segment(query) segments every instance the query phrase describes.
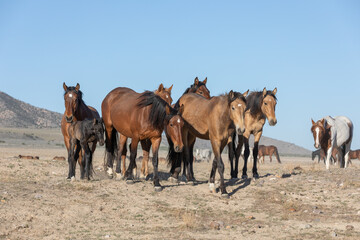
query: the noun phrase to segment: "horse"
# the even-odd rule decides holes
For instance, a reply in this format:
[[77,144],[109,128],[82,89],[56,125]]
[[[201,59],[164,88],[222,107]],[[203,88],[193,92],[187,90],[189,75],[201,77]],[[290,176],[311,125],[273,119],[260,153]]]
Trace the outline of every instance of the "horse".
[[103,125],[102,120],[98,121],[99,120],[95,119],[86,119],[82,121],[77,121],[72,123],[68,129],[70,140],[70,147],[68,155],[69,171],[67,179],[75,179],[75,171],[76,161],[79,156],[80,151],[82,151],[82,156],[84,156],[85,161],[82,161],[81,175],[81,179],[87,178],[89,181],[91,176],[92,164],[92,158],[93,154],[88,144],[95,145],[97,141],[102,147],[104,144],[104,129]]
[[[349,158],[349,153],[352,140],[353,132],[353,124],[350,119],[344,116],[338,116],[334,118],[327,116],[316,122],[311,118],[312,124],[311,131],[313,135],[314,141],[314,145],[316,149],[322,149],[326,154],[326,169],[329,170],[330,166],[330,159],[332,152],[334,148],[342,148],[342,151],[339,151],[339,155],[340,165],[341,168],[347,167]],[[344,160],[344,155],[345,157],[345,163]]]
[[[230,129],[235,130],[238,134],[242,134],[245,130],[244,115],[246,104],[245,96],[247,95],[248,91],[242,94],[237,92],[230,91],[229,93],[208,99],[193,93],[184,94],[179,101],[179,105],[183,108],[183,112],[182,116],[186,124],[182,130],[182,137],[184,144],[184,150],[181,154],[172,152],[173,147],[169,147],[169,151],[168,156],[169,162],[173,165],[177,163],[179,158],[183,160],[186,171],[186,177],[188,182],[195,180],[192,167],[193,157],[193,147],[197,137],[203,139],[210,140],[215,158],[213,161],[210,177],[210,189],[215,193],[215,187],[214,182],[216,168],[220,175],[220,188],[222,197],[228,197],[224,182],[224,165],[221,157],[221,153],[226,145],[228,140]],[[181,168],[176,168],[172,178],[177,178]]]
[[211,159],[212,151],[209,149],[196,149],[195,152],[195,159],[199,161],[205,161],[209,162]]
[[[100,120],[100,117],[98,113],[95,108],[86,105],[82,98],[83,94],[80,89],[79,82],[75,87],[71,86],[68,87],[64,81],[63,86],[64,91],[65,111],[62,117],[61,124],[61,131],[63,135],[66,148],[69,154],[70,144],[70,138],[68,132],[68,128],[73,122],[80,121],[87,119],[95,119]],[[81,172],[84,171],[83,166],[81,162],[82,158],[81,152],[78,161],[80,168]],[[96,141],[90,147],[92,154],[96,148]]]
[[264,145],[259,145],[258,150],[258,156],[260,160],[262,156],[262,163],[264,163],[264,160],[265,156],[269,156],[270,158],[270,162],[272,162],[272,155],[274,154],[279,164],[280,163],[281,163],[277,147],[273,145],[266,146]]
[[[318,156],[318,162],[319,164],[320,160],[324,160],[324,164],[326,161],[325,162],[326,158],[326,155],[324,151],[321,148],[312,152],[312,160],[314,160],[316,156],[317,158]],[[331,159],[334,163],[338,161],[337,155],[338,153],[338,149],[336,148],[334,148],[332,152]]]
[[349,153],[349,160],[354,159],[359,159],[360,161],[360,149],[356,150],[350,150]]
[[[149,154],[151,146],[151,141],[148,140],[150,139],[145,139],[140,141],[143,152],[142,165],[140,174],[140,178],[145,179],[148,177],[148,168]],[[172,104],[171,91],[173,86],[172,84],[169,88],[165,88],[161,83],[156,91],[153,92],[165,101],[170,105]],[[122,148],[124,150],[123,151],[118,153],[118,156],[121,156],[122,168],[122,173],[118,174],[115,172],[117,178],[122,178],[125,174],[126,165],[125,167],[126,159],[126,155],[127,151],[126,144],[127,140],[124,140],[125,142]],[[113,170],[109,168],[108,175],[111,179],[113,175]],[[135,166],[134,170],[135,174],[133,175],[136,175],[137,169]],[[121,149],[120,145],[118,149]]]
[[[235,141],[229,141],[228,148],[229,146],[229,151],[228,151],[231,169],[230,173],[232,178],[237,178],[238,172],[238,162],[243,144],[245,145],[244,156],[244,164],[242,174],[242,178],[245,179],[247,178],[247,164],[248,158],[250,154],[249,143],[249,138],[251,134],[254,135],[253,162],[253,167],[252,171],[254,179],[259,177],[257,170],[258,145],[262,135],[263,127],[267,119],[270,126],[275,126],[277,122],[275,111],[277,100],[276,96],[277,88],[272,91],[267,91],[265,87],[262,91],[252,92],[246,97],[247,105],[245,116],[245,130],[244,134],[238,136],[238,144],[236,147]],[[232,138],[235,139],[237,133],[233,133]],[[233,159],[235,156],[235,166],[233,166]]]
[[154,175],[153,180],[155,191],[161,191],[162,189],[159,181],[158,170],[158,152],[161,140],[161,134],[165,128],[174,145],[175,152],[181,152],[183,148],[183,143],[181,134],[181,130],[184,124],[181,114],[182,108],[177,111],[168,104],[160,97],[153,92],[147,91],[142,93],[138,93],[129,88],[119,87],[111,91],[104,99],[101,106],[102,110],[103,121],[105,126],[105,140],[106,152],[105,156],[106,160],[105,166],[108,171],[113,168],[113,162],[115,158],[117,162],[116,173],[120,174],[120,157],[116,157],[117,140],[117,136],[116,132],[119,132],[119,144],[120,148],[118,152],[122,153],[127,138],[132,138],[130,149],[130,163],[124,177],[127,179],[127,183],[132,183],[132,171],[136,166],[135,158],[136,160],[138,142],[147,139],[151,141],[153,154],[152,161],[154,169]]

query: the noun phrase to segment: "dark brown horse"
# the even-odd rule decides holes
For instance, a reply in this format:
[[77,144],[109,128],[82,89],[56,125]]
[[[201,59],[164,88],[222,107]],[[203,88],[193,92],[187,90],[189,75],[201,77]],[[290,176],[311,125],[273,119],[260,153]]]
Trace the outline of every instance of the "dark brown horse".
[[[149,139],[145,139],[140,141],[143,152],[142,165],[141,169],[140,178],[145,179],[147,178],[148,174],[148,168],[149,154],[151,146],[151,142]],[[172,87],[166,88],[162,85],[164,84],[160,84],[157,90],[153,91],[157,95],[170,105],[172,104],[171,92],[173,85],[170,86]],[[116,162],[122,162],[122,173],[118,174],[116,172],[114,173],[118,176],[116,177],[121,179],[125,174],[126,166],[126,158],[127,148],[126,144],[127,140],[122,140],[125,141],[124,146],[120,147],[119,145],[119,149],[122,148],[122,152],[119,152],[117,157],[121,157],[122,158]],[[110,169],[108,173],[110,179],[113,175],[112,169]],[[136,176],[137,169],[135,166],[134,171],[134,175]]]
[[[182,117],[180,116],[181,112],[177,112],[162,99],[153,92],[146,91],[140,94],[128,88],[119,87],[111,91],[105,98],[102,103],[102,114],[105,127],[106,145],[106,156],[107,160],[106,164],[107,170],[112,169],[116,153],[116,148],[117,144],[116,137],[118,131],[120,136],[119,144],[120,148],[118,152],[122,152],[127,138],[132,138],[130,150],[130,163],[125,175],[129,183],[131,183],[133,169],[136,167],[136,158],[138,142],[146,139],[150,139],[152,146],[152,150],[153,154],[152,161],[154,169],[154,176],[153,180],[156,191],[161,191],[162,188],[159,182],[158,171],[158,150],[160,145],[162,132],[165,128],[171,139],[174,143],[175,151],[181,152],[183,148],[183,144],[181,134],[181,130],[184,124]],[[117,162],[116,172],[118,175],[121,171],[119,162]],[[121,159],[117,157],[117,161]]]
[[[234,141],[230,141],[229,146],[229,157],[231,169],[231,178],[237,178],[238,172],[238,161],[241,153],[242,145],[245,144],[244,159],[244,164],[242,176],[243,179],[247,178],[247,163],[250,152],[249,147],[249,138],[251,134],[254,135],[254,143],[253,154],[254,162],[252,171],[254,178],[258,178],[257,165],[258,147],[259,141],[262,135],[263,127],[267,118],[271,127],[272,126],[276,125],[277,121],[275,114],[275,108],[277,103],[277,99],[275,95],[277,91],[276,87],[273,91],[267,91],[265,87],[262,91],[256,92],[252,92],[246,97],[247,103],[247,108],[245,114],[245,133],[242,135],[238,135],[238,145],[234,153],[235,146]],[[235,166],[233,166],[233,159],[235,155]],[[232,138],[235,138],[234,134]]]
[[[65,107],[65,111],[62,118],[61,123],[61,130],[64,138],[64,142],[69,154],[70,142],[70,138],[68,133],[68,129],[72,122],[81,121],[87,119],[95,119],[100,120],[100,117],[97,111],[92,107],[86,105],[82,98],[82,93],[80,90],[80,85],[77,83],[76,87],[70,86],[69,87],[63,82],[63,87],[65,91],[64,95]],[[82,159],[82,155],[80,154],[78,161],[82,172],[84,169],[81,163]],[[91,148],[92,154],[95,150],[96,146],[96,141],[95,144],[92,144]],[[76,166],[76,164],[73,165]]]
[[[223,197],[228,197],[224,183],[224,165],[221,156],[221,152],[228,142],[229,130],[234,129],[238,134],[242,134],[245,130],[244,113],[246,106],[246,102],[245,97],[248,92],[243,94],[231,91],[231,93],[207,99],[193,93],[184,94],[179,101],[180,106],[184,108],[182,115],[186,123],[182,131],[182,138],[184,142],[184,151],[182,156],[173,152],[171,146],[169,149],[169,160],[174,165],[179,157],[182,157],[186,170],[186,176],[188,181],[194,181],[194,176],[192,167],[193,155],[191,150],[195,142],[196,137],[209,140],[211,141],[213,152],[215,156],[210,176],[210,189],[215,192],[215,187],[214,183],[216,168],[220,175],[220,189]],[[177,178],[180,172],[178,167],[172,177]]]
[[269,156],[270,160],[271,163],[272,161],[272,155],[275,155],[276,159],[277,159],[278,163],[281,163],[278,151],[276,146],[272,145],[267,146],[263,145],[259,145],[258,150],[258,154],[259,160],[260,160],[262,156],[262,163],[264,163],[264,160],[265,156]]

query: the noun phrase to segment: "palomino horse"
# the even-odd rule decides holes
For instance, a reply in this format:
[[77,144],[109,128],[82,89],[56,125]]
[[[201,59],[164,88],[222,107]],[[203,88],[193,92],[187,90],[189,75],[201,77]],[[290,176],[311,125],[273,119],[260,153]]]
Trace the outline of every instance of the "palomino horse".
[[[65,91],[64,95],[65,107],[65,111],[62,118],[61,123],[61,130],[64,138],[64,142],[69,154],[70,143],[70,139],[68,129],[72,122],[81,121],[85,119],[95,119],[100,120],[100,117],[98,113],[93,107],[87,106],[84,102],[82,98],[82,93],[80,90],[80,85],[77,83],[76,87],[68,86],[63,82],[63,87]],[[81,153],[78,160],[82,173],[85,169],[81,163],[82,159]],[[96,146],[96,142],[90,147],[92,154],[95,150]],[[69,180],[72,177],[67,176]],[[73,164],[74,168],[77,164]],[[71,165],[69,161],[69,167]],[[74,170],[74,175],[75,173],[75,169]]]
[[[253,162],[253,168],[252,170],[254,178],[258,178],[257,166],[258,144],[260,139],[262,135],[263,127],[267,118],[271,127],[272,126],[276,125],[277,121],[275,114],[275,108],[277,103],[277,99],[275,95],[277,91],[276,87],[273,91],[267,91],[265,87],[263,91],[257,92],[252,92],[246,97],[247,102],[247,106],[245,114],[245,133],[242,135],[238,135],[239,141],[235,151],[232,149],[235,149],[235,141],[230,141],[229,145],[229,157],[231,169],[231,178],[237,178],[238,172],[238,162],[243,144],[245,144],[244,157],[244,164],[242,176],[243,179],[247,178],[247,164],[248,158],[250,154],[249,145],[249,138],[252,133],[254,135]],[[235,154],[235,166],[233,166],[234,152]],[[233,138],[236,138],[235,134],[233,134]]]
[[[124,146],[127,138],[132,138],[130,150],[130,163],[124,177],[131,183],[132,170],[136,167],[136,158],[138,142],[146,139],[150,139],[152,146],[152,150],[153,154],[152,161],[154,169],[154,175],[153,180],[156,191],[161,191],[162,188],[159,182],[158,171],[158,150],[160,145],[162,133],[165,127],[169,136],[174,143],[175,151],[182,152],[183,146],[181,132],[184,122],[181,116],[181,112],[177,112],[173,109],[162,99],[154,93],[147,91],[143,93],[138,93],[128,88],[119,87],[111,91],[105,98],[102,103],[102,114],[105,127],[106,145],[106,156],[107,160],[106,167],[112,169],[115,156],[117,143],[116,139],[117,135],[115,131],[119,132],[120,138],[120,148],[118,152],[122,152]],[[117,162],[116,173],[120,174],[120,163]]]
[[[151,146],[151,142],[149,139],[145,139],[140,141],[143,152],[142,165],[141,169],[140,178],[146,179],[148,175],[148,168],[149,154]],[[170,86],[172,87],[166,88],[162,85],[164,84],[160,84],[157,90],[153,92],[160,97],[171,106],[171,102],[172,104],[171,92],[173,85]],[[125,175],[126,165],[125,166],[126,161],[126,157],[127,149],[126,144],[127,140],[124,140],[124,146],[122,146],[123,151],[118,153],[117,158],[121,157],[121,160],[117,160],[117,162],[121,161],[122,163],[122,172],[118,175],[116,172],[117,178],[121,178]],[[108,175],[109,175],[110,179],[113,175],[112,169],[109,169]],[[137,169],[135,166],[134,171],[136,177],[136,175]],[[119,145],[119,149],[121,148]]]
[[276,146],[272,145],[267,146],[261,145],[259,145],[258,150],[258,156],[260,160],[262,156],[262,163],[264,163],[264,160],[265,156],[269,156],[270,158],[270,162],[272,162],[272,155],[274,154],[279,164],[280,163],[281,163],[278,151]]
[[[186,176],[188,181],[193,181],[194,179],[192,166],[193,154],[191,150],[196,138],[206,139],[211,141],[213,151],[215,158],[213,161],[210,177],[210,189],[215,192],[215,187],[214,183],[215,177],[215,173],[217,168],[220,175],[220,189],[223,197],[228,197],[224,183],[224,165],[221,157],[221,153],[228,141],[229,133],[230,129],[234,129],[238,134],[242,134],[245,130],[244,113],[246,106],[245,96],[247,95],[248,91],[243,94],[231,91],[229,94],[213,97],[209,100],[193,93],[184,94],[179,101],[180,106],[184,108],[182,115],[186,123],[182,131],[182,138],[184,142],[184,150],[182,156],[172,153],[172,147],[169,147],[169,160],[173,164],[177,163],[178,159],[182,157],[186,170]],[[176,168],[174,175],[171,177],[177,178],[181,168]]]
[[[350,119],[344,116],[338,116],[334,118],[327,116],[316,122],[316,123],[311,119],[312,123],[311,132],[313,133],[314,141],[314,145],[316,149],[322,148],[326,155],[326,169],[329,169],[330,165],[330,159],[332,152],[334,148],[344,148],[339,153],[340,167],[347,167],[349,158],[349,153],[352,140],[353,132],[353,125]],[[344,155],[345,157],[345,164],[344,161]]]
[[76,161],[79,156],[80,150],[82,151],[82,156],[84,156],[84,160],[82,161],[82,165],[85,170],[81,172],[81,178],[82,180],[85,176],[89,181],[92,174],[93,167],[92,166],[92,153],[89,145],[92,145],[98,141],[100,146],[104,145],[104,129],[103,125],[102,120],[98,121],[97,119],[85,119],[87,120],[73,122],[68,130],[70,138],[70,147],[68,157],[69,165],[69,169],[68,178],[75,178],[75,169]]

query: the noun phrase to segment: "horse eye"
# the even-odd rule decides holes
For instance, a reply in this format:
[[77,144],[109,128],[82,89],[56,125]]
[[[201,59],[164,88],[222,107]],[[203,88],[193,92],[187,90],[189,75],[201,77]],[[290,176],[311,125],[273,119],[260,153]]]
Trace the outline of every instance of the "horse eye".
[[203,94],[202,90],[201,92],[200,90],[199,94]]
[[170,123],[170,126],[173,127],[173,125],[174,124]]
[[267,105],[266,101],[264,104],[265,105]]
[[235,110],[235,108],[236,107],[232,106],[232,110]]

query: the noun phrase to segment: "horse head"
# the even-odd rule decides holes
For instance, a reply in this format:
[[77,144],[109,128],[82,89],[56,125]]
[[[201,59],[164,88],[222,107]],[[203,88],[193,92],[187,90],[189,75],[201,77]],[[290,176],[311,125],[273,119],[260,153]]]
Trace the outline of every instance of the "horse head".
[[242,135],[245,131],[245,121],[244,121],[246,105],[246,101],[245,97],[246,97],[249,91],[249,90],[243,93],[243,94],[236,92],[234,92],[231,90],[228,95],[228,100],[230,112],[230,118],[233,122],[235,126],[236,132],[237,134]]
[[275,109],[277,102],[276,96],[275,95],[277,91],[277,88],[276,88],[272,91],[267,91],[265,87],[263,90],[262,96],[263,94],[263,100],[261,105],[261,109],[264,114],[268,120],[270,125],[271,126],[272,126],[276,125],[277,121],[275,113]]
[[92,128],[91,128],[96,137],[99,142],[99,145],[102,146],[103,146],[105,142],[104,139],[104,127],[102,119],[98,120],[94,118],[92,125]]
[[169,88],[166,88],[162,85],[164,84],[160,84],[157,90],[154,91],[155,94],[159,96],[170,105],[171,105],[172,101],[171,95],[171,91],[173,86],[172,84]]
[[198,77],[196,77],[194,81],[194,84],[192,85],[191,86],[190,92],[192,92],[202,96],[206,98],[206,99],[210,99],[210,92],[206,86],[207,80],[207,78],[206,77],[203,81],[199,81]]
[[166,125],[166,132],[167,134],[171,139],[174,145],[174,151],[177,152],[181,152],[183,149],[184,145],[182,139],[182,129],[184,126],[184,121],[182,117],[181,116],[183,112],[184,106],[182,105],[176,114],[170,112],[174,109],[171,109],[169,105],[166,108],[166,112],[167,114],[170,118],[167,124]]
[[63,86],[63,87],[65,91],[64,95],[65,107],[65,118],[68,123],[69,123],[73,122],[74,118],[74,114],[76,113],[79,106],[79,102],[80,102],[82,98],[82,94],[80,90],[80,86],[77,82],[77,85],[74,87],[69,86],[69,88],[64,81]]
[[311,132],[313,133],[314,141],[314,146],[317,150],[318,149],[321,147],[321,142],[322,142],[327,130],[330,129],[330,125],[328,125],[324,118],[320,120],[319,120],[316,122],[313,121],[313,119],[311,119],[312,123]]

